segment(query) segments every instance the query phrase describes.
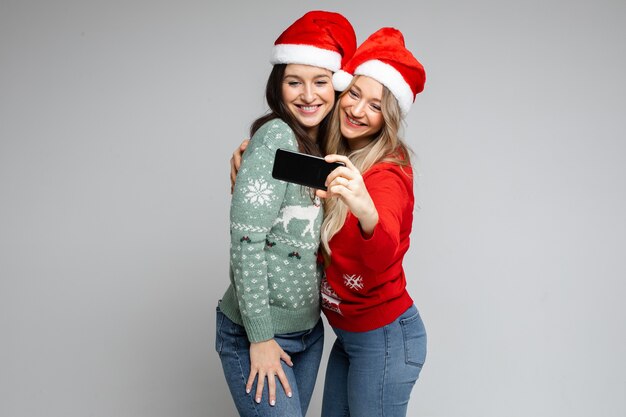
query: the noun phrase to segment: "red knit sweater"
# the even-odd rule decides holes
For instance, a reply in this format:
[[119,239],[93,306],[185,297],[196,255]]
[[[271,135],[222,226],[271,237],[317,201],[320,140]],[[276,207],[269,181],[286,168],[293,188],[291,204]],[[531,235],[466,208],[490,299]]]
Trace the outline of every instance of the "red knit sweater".
[[330,264],[326,269],[326,277],[322,282],[322,304],[323,310],[331,326],[345,330],[361,332],[375,329],[390,323],[412,305],[413,301],[406,290],[406,280],[402,264],[403,258],[409,247],[409,237],[412,227],[414,200],[411,168],[389,163],[378,163],[368,170],[363,176],[365,184],[378,212],[379,221],[369,239],[364,237],[356,217],[349,213],[343,228],[330,240],[331,255]]

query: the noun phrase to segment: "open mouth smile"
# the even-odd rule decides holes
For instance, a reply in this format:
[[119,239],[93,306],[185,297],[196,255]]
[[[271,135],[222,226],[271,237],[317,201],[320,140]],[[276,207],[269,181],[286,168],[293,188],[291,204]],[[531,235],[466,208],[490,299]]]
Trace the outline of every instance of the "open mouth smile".
[[308,114],[312,114],[316,112],[321,106],[322,105],[296,105],[296,106],[300,111],[302,113]]
[[350,116],[346,116],[346,120],[347,124],[352,126],[359,127],[366,126],[366,124],[358,121],[349,117]]

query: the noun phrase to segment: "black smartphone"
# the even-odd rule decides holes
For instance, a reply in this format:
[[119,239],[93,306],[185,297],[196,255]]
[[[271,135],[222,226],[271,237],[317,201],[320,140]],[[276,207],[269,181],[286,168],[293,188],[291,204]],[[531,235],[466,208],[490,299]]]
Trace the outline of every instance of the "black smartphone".
[[281,180],[311,187],[316,189],[327,190],[324,184],[328,175],[336,168],[345,165],[341,162],[337,162],[329,163],[320,157],[279,148],[276,152],[272,174],[274,178]]

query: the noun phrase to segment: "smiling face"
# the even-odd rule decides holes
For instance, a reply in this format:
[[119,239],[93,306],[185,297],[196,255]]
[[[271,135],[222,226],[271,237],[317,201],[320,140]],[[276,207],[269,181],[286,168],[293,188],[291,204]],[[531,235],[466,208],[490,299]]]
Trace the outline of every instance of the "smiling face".
[[384,125],[384,120],[381,108],[381,104],[383,93],[383,87],[381,83],[367,76],[358,76],[353,84],[340,99],[339,104],[340,127],[342,135],[346,140],[351,150],[359,149],[371,142]]
[[306,129],[309,134],[315,135],[320,124],[326,115],[332,110],[335,100],[335,93],[332,84],[332,72],[326,69],[307,65],[293,64],[288,64],[285,69],[282,84],[282,100],[289,111],[302,126]]

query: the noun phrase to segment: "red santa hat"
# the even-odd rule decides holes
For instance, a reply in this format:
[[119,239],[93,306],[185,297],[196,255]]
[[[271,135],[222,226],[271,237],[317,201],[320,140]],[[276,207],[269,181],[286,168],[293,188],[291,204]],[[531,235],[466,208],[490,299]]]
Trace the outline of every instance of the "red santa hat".
[[403,115],[407,114],[417,94],[423,91],[425,82],[425,71],[421,64],[405,46],[403,35],[399,30],[388,27],[384,27],[375,32],[360,45],[352,58],[342,69],[333,75],[333,85],[336,90],[342,91],[347,88],[355,75],[364,75],[372,78],[384,85],[396,98]]
[[338,13],[323,11],[310,11],[297,20],[282,33],[275,42],[271,55],[270,62],[274,64],[302,64],[325,68],[334,72],[340,69],[352,56],[356,49],[356,37],[353,27],[345,17]]

